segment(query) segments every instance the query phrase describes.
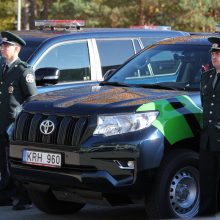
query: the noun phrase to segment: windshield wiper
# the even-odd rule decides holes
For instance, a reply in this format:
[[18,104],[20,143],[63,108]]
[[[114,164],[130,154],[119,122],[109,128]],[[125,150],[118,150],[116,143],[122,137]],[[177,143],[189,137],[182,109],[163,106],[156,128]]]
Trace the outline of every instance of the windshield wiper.
[[188,83],[178,82],[166,82],[162,83],[148,84],[128,84],[117,82],[112,82],[104,81],[99,83],[100,86],[107,85],[115,86],[128,87],[137,87],[148,88],[157,89],[172,90],[189,91],[197,91],[200,89]]
[[113,82],[103,81],[102,83],[101,81],[99,85],[101,86],[106,85],[116,86],[127,87],[133,86],[131,85],[117,82]]
[[191,84],[187,82],[188,83],[182,82],[163,82],[165,83],[148,84],[142,84],[138,85],[138,84],[135,86],[139,86],[145,88],[162,89],[168,90],[172,90],[189,91],[198,91],[199,89],[197,85]]
[[147,88],[158,89],[173,90],[177,90],[181,88],[174,86],[176,85],[172,85],[165,83],[157,83],[155,84],[135,84],[135,86],[140,87]]

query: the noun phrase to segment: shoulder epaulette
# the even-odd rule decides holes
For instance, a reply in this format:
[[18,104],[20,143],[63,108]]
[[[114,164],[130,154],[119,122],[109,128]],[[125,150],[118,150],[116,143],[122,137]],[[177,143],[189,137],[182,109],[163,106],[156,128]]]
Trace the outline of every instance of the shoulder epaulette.
[[211,73],[215,72],[215,68],[212,68],[202,73],[204,75],[209,75]]
[[21,65],[27,68],[27,67],[31,66],[29,64],[23,61],[22,61],[18,64]]

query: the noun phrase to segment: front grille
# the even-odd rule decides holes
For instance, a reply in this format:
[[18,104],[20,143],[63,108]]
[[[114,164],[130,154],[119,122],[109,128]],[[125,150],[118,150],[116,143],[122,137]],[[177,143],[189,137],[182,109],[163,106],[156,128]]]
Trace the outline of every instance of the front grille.
[[[25,112],[22,112],[17,119],[15,125],[14,140],[18,141],[22,141],[38,143],[58,145],[77,146],[83,140],[85,140],[85,135],[87,138],[89,133],[88,130],[88,117],[59,116],[38,114],[33,114]],[[55,125],[55,129],[52,134],[46,135],[40,132],[40,124],[45,120],[51,120]]]

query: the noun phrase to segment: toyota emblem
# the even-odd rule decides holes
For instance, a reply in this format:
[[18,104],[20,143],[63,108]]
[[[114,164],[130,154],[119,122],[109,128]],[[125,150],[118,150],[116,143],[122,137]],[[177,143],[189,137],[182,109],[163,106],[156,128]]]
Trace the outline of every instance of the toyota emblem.
[[50,120],[44,120],[40,125],[40,130],[42,134],[47,135],[51,134],[55,129],[55,125],[54,122],[53,122]]

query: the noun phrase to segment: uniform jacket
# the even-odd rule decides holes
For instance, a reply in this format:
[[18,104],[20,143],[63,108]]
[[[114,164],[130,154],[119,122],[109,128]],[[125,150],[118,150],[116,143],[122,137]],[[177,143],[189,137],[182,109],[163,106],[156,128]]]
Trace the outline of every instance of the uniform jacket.
[[16,107],[20,106],[26,99],[33,95],[37,93],[34,73],[32,68],[28,66],[25,62],[23,62],[18,58],[10,67],[7,72],[3,76],[4,65],[6,64],[1,64],[0,71],[0,134],[5,132],[6,128],[9,124],[9,122],[13,121],[16,115]]
[[215,69],[212,69],[208,71],[203,73],[201,79],[201,98],[203,109],[203,128],[201,138],[201,144],[200,146],[202,150],[215,151],[220,151],[220,81],[215,88],[214,90],[213,87],[213,83],[216,73]]

